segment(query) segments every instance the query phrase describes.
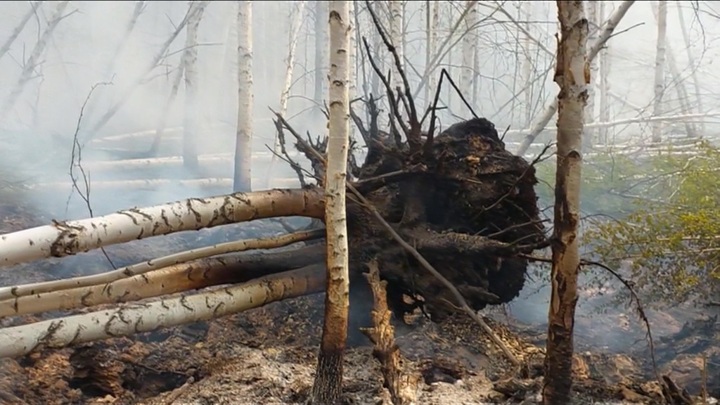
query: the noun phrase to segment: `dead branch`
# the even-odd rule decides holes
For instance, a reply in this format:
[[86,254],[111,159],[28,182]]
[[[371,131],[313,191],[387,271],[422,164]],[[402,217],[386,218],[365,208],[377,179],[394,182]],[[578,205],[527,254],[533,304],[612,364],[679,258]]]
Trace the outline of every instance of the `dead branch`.
[[[103,292],[113,289],[113,282],[129,277],[139,276],[155,270],[212,256],[255,249],[268,249],[287,246],[295,243],[324,237],[324,230],[312,230],[265,238],[239,240],[191,250],[152,259],[144,262],[103,273],[65,279],[0,288],[0,300],[10,300],[16,303],[18,298],[28,296],[37,296],[43,293],[74,289],[91,286],[102,286]],[[8,301],[0,301],[1,305]]]
[[[87,95],[80,109],[75,131],[73,137],[73,145],[71,151],[71,159],[69,171],[69,175],[72,183],[72,189],[67,201],[66,209],[69,206],[70,200],[74,191],[77,191],[78,194],[85,203],[91,219],[94,215],[90,201],[90,181],[86,172],[82,164],[82,149],[78,137],[84,113],[90,99],[95,90],[100,86],[111,85],[113,82],[100,82],[93,85]],[[113,262],[104,248],[101,247],[100,250],[112,268],[116,268]],[[82,176],[84,191],[80,189],[77,177],[74,170],[76,168],[79,170]]]
[[[274,119],[273,122],[275,125],[277,131],[278,143],[280,150],[286,161],[296,173],[298,177],[301,187],[305,188],[307,184],[304,177],[301,166],[289,156],[286,148],[285,137],[283,126],[282,122],[278,119]],[[276,153],[275,151],[272,152]]]
[[403,368],[402,356],[394,338],[394,329],[391,323],[392,314],[387,305],[386,281],[381,281],[377,261],[373,260],[368,265],[369,272],[364,274],[372,290],[374,304],[371,313],[373,327],[361,329],[363,333],[369,338],[374,345],[373,356],[380,362],[384,381],[383,385],[390,393],[393,405],[404,405],[414,403],[416,398],[417,381],[411,381],[411,376],[406,374]]
[[5,342],[0,347],[0,357],[15,357],[46,348],[58,348],[110,338],[125,336],[221,317],[286,299],[321,292],[325,286],[325,271],[322,265],[312,265],[303,268],[260,278],[237,286],[226,287],[191,295],[159,300],[142,304],[124,305],[117,309],[100,311],[0,329],[0,341]]
[[[410,126],[409,131],[405,133],[407,141],[410,146],[411,154],[420,151],[421,145],[421,130],[415,105],[407,76],[402,66],[402,62],[395,47],[389,39],[376,14],[369,0],[366,0],[366,7],[370,14],[376,29],[379,34],[381,39],[392,56],[398,73],[401,77],[404,88],[404,95],[402,91],[398,91],[398,98],[403,101],[406,96],[408,101],[405,104],[406,111],[409,115]],[[371,58],[369,54],[368,52],[368,58]]]

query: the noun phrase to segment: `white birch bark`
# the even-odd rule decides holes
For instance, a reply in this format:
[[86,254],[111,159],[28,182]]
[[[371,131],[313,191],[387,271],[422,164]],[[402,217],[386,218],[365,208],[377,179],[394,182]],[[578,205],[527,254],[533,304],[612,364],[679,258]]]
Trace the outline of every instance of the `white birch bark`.
[[135,208],[95,218],[70,221],[56,221],[51,225],[37,227],[11,233],[0,235],[0,267],[51,257],[59,257],[71,255],[101,247],[149,237],[245,221],[278,216],[305,216],[322,219],[324,212],[323,202],[319,191],[311,189],[304,190],[276,190],[248,193],[241,193],[205,198],[196,198],[144,208]]
[[[212,256],[255,249],[267,249],[276,248],[311,239],[318,238],[318,231],[302,231],[268,238],[239,240],[190,250],[169,255],[107,272],[77,277],[0,288],[0,300],[11,300],[10,306],[20,312],[19,306],[14,299],[31,295],[35,299],[44,300],[43,293],[74,289],[78,293],[74,295],[81,298],[76,307],[84,305],[86,298],[93,290],[84,289],[81,287],[96,286],[102,287],[102,292],[109,295],[111,289],[115,292],[119,289],[112,283],[121,279],[143,275],[164,268]],[[3,302],[0,302],[0,317],[2,317],[2,308]],[[65,296],[73,296],[70,292]],[[22,313],[16,311],[15,316]]]
[[[594,83],[596,83],[598,78],[598,58],[595,58],[590,61],[590,66],[591,82],[587,89],[588,95],[585,118],[585,123],[590,124],[595,121],[596,97],[596,93]],[[592,44],[597,40],[598,29],[602,21],[602,17],[599,13],[600,1],[586,1],[587,18],[589,23],[589,33],[588,42]],[[585,149],[591,148],[595,142],[594,131],[587,129],[583,141]]]
[[[617,26],[634,2],[634,0],[626,0],[621,4],[606,22],[602,31],[598,37],[597,41],[591,46],[588,52],[588,60],[592,61],[597,55],[611,36]],[[550,121],[557,111],[558,106],[557,97],[551,103],[545,110],[541,116],[531,128],[530,132],[525,138],[518,149],[515,155],[523,156],[527,150],[538,135],[540,134]]]
[[[685,86],[685,81],[680,72],[675,56],[675,54],[670,44],[670,43],[665,42],[666,48],[665,54],[672,82],[676,91],[681,112],[684,116],[692,113],[692,111],[687,90]],[[686,135],[692,138],[697,138],[697,133],[692,122],[686,121],[684,123],[686,131]],[[653,13],[657,24],[659,22],[659,13],[658,6],[652,3]],[[667,19],[667,4],[666,6],[665,13]]]
[[[602,122],[609,122],[610,120],[609,98],[611,91],[611,83],[609,79],[610,69],[611,71],[610,58],[610,45],[608,42],[599,53],[599,68],[600,74],[599,83],[600,93],[599,116],[599,120]],[[598,132],[599,141],[604,145],[608,145],[610,141],[607,127],[601,127]],[[605,20],[605,8],[606,2],[600,1],[599,8],[600,20]]]
[[[288,47],[288,55],[286,61],[286,65],[284,81],[284,85],[280,97],[280,115],[286,117],[288,101],[291,89],[295,62],[295,55],[300,31],[304,19],[305,1],[296,2],[296,8],[290,16],[291,23],[290,27]],[[268,187],[273,175],[274,168],[277,162],[280,151],[280,144],[279,133],[276,132],[275,136],[273,149],[274,153],[267,171],[266,189]]]
[[[404,13],[403,0],[389,0],[390,22],[390,40],[396,51],[401,62],[400,65],[404,70],[404,51],[403,47],[404,35]],[[402,78],[392,58],[391,60],[392,70],[391,84],[394,92],[399,86],[402,90],[404,88]]]
[[315,49],[314,72],[314,94],[313,99],[317,106],[316,111],[320,111],[323,107],[323,102],[325,95],[327,78],[328,60],[328,48],[329,44],[328,39],[328,1],[315,1]]
[[331,1],[329,12],[330,52],[328,140],[325,189],[326,246],[327,250],[326,261],[327,265],[325,311],[321,346],[318,360],[318,364],[311,395],[311,402],[315,404],[336,403],[339,399],[342,385],[343,367],[343,357],[347,336],[349,308],[349,260],[346,206],[347,160],[349,144],[349,101],[348,97],[349,83],[349,58],[350,18],[348,1]]
[[[653,116],[661,116],[663,113],[663,99],[665,87],[666,40],[667,14],[667,0],[658,0],[658,7],[657,30],[656,45],[655,66],[654,89]],[[655,122],[652,128],[652,143],[659,143],[662,139],[662,131],[663,127],[662,122]]]
[[[530,26],[529,22],[533,13],[533,1],[521,1],[520,6],[521,14],[525,21],[523,22],[521,31],[523,40],[522,41],[523,46],[522,75],[523,83],[531,83],[532,79],[532,72],[533,68],[532,59],[533,51],[531,43],[531,37],[529,34]],[[524,94],[524,119],[525,125],[529,125],[532,117],[532,110],[534,91],[533,93],[534,86],[531,86]]]
[[439,1],[435,0],[426,0],[426,42],[425,71],[429,78],[428,86],[425,87],[425,96],[426,104],[429,105],[433,102],[436,83],[436,79],[434,73],[434,69],[431,69],[432,59],[436,52],[437,36],[437,24],[439,20]]
[[588,22],[584,14],[582,1],[558,1],[558,18],[561,24],[555,79],[560,88],[558,99],[557,166],[556,171],[554,221],[554,231],[556,242],[552,246],[551,298],[548,323],[547,354],[545,365],[545,378],[542,392],[544,404],[549,405],[570,403],[572,380],[573,336],[575,310],[578,297],[577,292],[578,271],[580,263],[577,232],[579,220],[583,130],[587,87],[590,81],[589,60],[586,50],[588,30]]
[[27,60],[25,61],[19,78],[8,97],[3,104],[0,114],[0,119],[5,117],[15,105],[24,90],[27,83],[33,75],[33,72],[40,58],[51,38],[58,24],[63,18],[63,13],[70,1],[63,1],[57,3],[56,9],[48,22],[47,26],[34,46]]
[[42,5],[43,1],[39,1],[30,4],[30,10],[22,17],[13,31],[6,41],[5,41],[0,49],[0,60],[5,55],[20,34],[31,17],[37,12],[38,8]]
[[[350,36],[348,48],[349,57],[348,74],[349,81],[348,94],[349,100],[353,100],[357,94],[357,83],[358,79],[357,74],[357,53],[358,47],[356,46],[358,42],[358,31],[359,27],[356,27],[352,18],[355,14],[355,8],[356,6],[354,1],[349,1],[349,13],[351,18],[348,22],[350,29]],[[351,138],[354,131],[354,124],[350,126],[350,134]]]
[[470,10],[465,20],[465,28],[462,41],[462,60],[460,80],[460,87],[466,100],[471,100],[474,72],[474,61],[475,49],[478,45],[476,36],[474,35],[475,29],[478,19],[478,11],[474,0],[466,0],[466,6]]
[[200,116],[198,98],[199,79],[197,63],[198,56],[197,37],[198,28],[205,8],[208,2],[204,1],[199,2],[189,1],[189,8],[195,8],[194,12],[189,12],[192,16],[188,19],[185,47],[182,59],[185,81],[185,110],[183,116],[184,135],[183,136],[183,159],[184,167],[188,169],[194,170],[198,169],[198,164],[197,157],[198,153],[197,146],[200,133]]
[[268,304],[280,300],[321,292],[325,284],[325,278],[321,266],[307,266],[309,267],[264,277],[236,286],[222,288],[202,293],[138,304],[124,305],[117,309],[105,310],[17,326],[0,329],[0,358],[20,356],[40,349],[51,348],[59,348],[82,343],[152,331],[159,329],[217,318]]
[[[695,96],[697,105],[697,112],[702,113],[704,112],[700,82],[697,72],[697,69],[692,49],[692,45],[689,37],[682,9],[682,3],[678,1],[676,3],[680,25],[687,54],[689,67],[692,71],[692,75],[695,92]],[[705,134],[705,122],[703,121],[700,125],[701,136]]]
[[237,22],[238,28],[238,47],[237,51],[238,61],[238,104],[233,183],[233,191],[238,192],[252,191],[252,143],[254,99],[253,76],[252,68],[253,62],[252,1],[239,1],[238,6]]

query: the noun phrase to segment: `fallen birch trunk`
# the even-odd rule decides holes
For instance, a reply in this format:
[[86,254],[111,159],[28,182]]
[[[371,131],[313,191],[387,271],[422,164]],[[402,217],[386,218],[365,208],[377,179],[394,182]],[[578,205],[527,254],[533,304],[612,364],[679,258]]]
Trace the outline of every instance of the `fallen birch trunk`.
[[99,311],[18,326],[0,329],[0,358],[21,356],[40,349],[65,347],[71,345],[124,336],[221,317],[254,308],[285,299],[322,292],[325,285],[325,272],[322,265],[312,265],[303,268],[260,278],[244,284],[176,298],[160,300],[142,304],[127,305],[116,309]]
[[246,264],[241,254],[217,258],[205,258],[162,268],[154,271],[116,280],[108,284],[97,284],[85,287],[40,293],[0,301],[0,317],[34,314],[50,311],[64,310],[116,303],[125,303],[224,284],[235,284],[248,281],[280,271],[285,271],[315,263],[322,263],[321,255],[311,255],[306,258],[295,259],[285,265],[266,268],[257,266],[253,268]]
[[322,218],[324,211],[322,190],[312,188],[289,190],[285,189],[246,193],[237,193],[206,198],[195,198],[144,208],[135,208],[100,217],[71,221],[64,221],[11,233],[0,235],[0,267],[51,257],[62,257],[110,245],[161,235],[271,217],[300,216]]
[[[38,297],[43,293],[60,291],[98,285],[104,285],[104,289],[111,289],[113,282],[124,278],[142,275],[151,271],[212,256],[255,249],[266,249],[282,247],[291,244],[312,239],[322,238],[325,234],[324,230],[315,230],[299,232],[267,238],[240,240],[199,248],[149,260],[144,262],[102,273],[71,278],[6,287],[0,288],[0,300],[13,299],[30,295]],[[4,312],[0,307],[0,317]],[[4,302],[0,302],[1,307]],[[17,308],[17,304],[13,304]]]

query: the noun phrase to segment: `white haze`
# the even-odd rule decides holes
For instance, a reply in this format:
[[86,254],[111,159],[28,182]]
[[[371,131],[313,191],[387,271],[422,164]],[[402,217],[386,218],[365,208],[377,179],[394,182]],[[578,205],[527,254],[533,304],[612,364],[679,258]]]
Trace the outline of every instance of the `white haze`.
[[[111,59],[124,34],[135,2],[71,2],[42,56],[40,66],[12,110],[0,122],[3,181],[40,182],[67,181],[71,147],[80,109],[92,86],[101,82],[113,82],[96,90],[87,107],[79,133],[80,140],[155,129],[169,93],[174,69],[178,67],[185,39],[184,29],[170,47],[170,56],[151,72],[119,111],[98,133],[89,133],[91,126],[132,86],[187,12],[187,2],[149,2],[116,60]],[[203,14],[198,37],[199,90],[197,103],[204,132],[200,142],[201,149],[234,151],[237,100],[236,7],[232,2],[211,2]],[[498,20],[485,20],[476,31],[479,72],[475,112],[490,119],[500,128],[526,129],[528,124],[519,112],[521,103],[507,103],[526,83],[518,83],[519,72],[517,30],[504,16],[496,14]],[[274,141],[274,127],[268,107],[278,110],[286,63],[291,12],[296,8],[296,2],[253,2],[254,72],[254,152],[264,152]],[[643,115],[649,117],[652,105],[656,25],[648,2],[635,2],[610,41],[611,90],[631,104],[645,108]],[[667,37],[684,78],[689,80],[694,67],[690,67],[675,7],[683,7],[699,75],[705,112],[717,112],[719,78],[714,66],[720,56],[716,44],[720,34],[713,2],[698,2],[702,11],[696,14],[689,2],[669,2]],[[297,47],[294,76],[287,116],[301,133],[324,134],[325,124],[316,113],[300,113],[312,106],[315,55],[313,2],[307,4],[306,14]],[[21,69],[57,4],[45,1],[0,62],[0,102],[4,102],[18,81]],[[125,207],[146,205],[207,194],[205,189],[163,187],[153,192],[132,193],[94,191],[90,197],[96,216]],[[406,3],[406,57],[421,72],[425,65],[425,2]],[[548,71],[532,89],[535,118],[558,92],[552,80],[553,57],[533,48],[534,76]],[[549,49],[555,51],[556,14],[555,2],[534,2],[534,14],[528,29]],[[7,39],[30,7],[28,2],[1,2],[0,7],[0,43]],[[48,197],[27,202],[61,216],[70,188]],[[650,134],[648,125],[624,125],[611,128],[613,139],[618,142]],[[184,88],[181,84],[166,127],[183,125]],[[610,118],[616,120],[636,117],[638,113],[612,99]],[[88,216],[83,201],[73,197],[67,216],[73,218]],[[451,75],[459,82],[460,43],[452,50]],[[541,308],[526,318],[536,321],[545,316],[545,305],[522,305],[522,300],[514,310]],[[365,35],[373,43],[367,12],[363,12],[358,37]],[[666,93],[668,115],[679,114],[673,90]],[[438,25],[440,42],[447,36],[448,19],[445,9]],[[272,176],[293,177],[293,173],[281,160]],[[150,137],[124,146],[130,150],[147,150]],[[467,118],[469,114],[455,98],[451,108],[456,115]],[[488,15],[495,3],[479,2],[480,20]],[[707,136],[718,133],[717,117],[707,120]],[[505,3],[510,13],[517,16],[517,1]],[[256,167],[254,176],[264,183],[265,169]],[[445,112],[442,119],[444,127],[457,120]],[[84,153],[98,159],[103,158],[88,145]],[[608,15],[620,4],[605,1]],[[465,3],[455,2],[454,21]],[[418,77],[411,70],[410,80],[417,85]],[[418,106],[426,107],[422,91]],[[232,177],[232,169],[229,165],[224,177]],[[536,299],[546,303],[546,291]],[[114,175],[103,175],[103,180],[112,180]],[[552,138],[552,131],[546,131],[545,138]],[[362,92],[362,81],[356,87]]]

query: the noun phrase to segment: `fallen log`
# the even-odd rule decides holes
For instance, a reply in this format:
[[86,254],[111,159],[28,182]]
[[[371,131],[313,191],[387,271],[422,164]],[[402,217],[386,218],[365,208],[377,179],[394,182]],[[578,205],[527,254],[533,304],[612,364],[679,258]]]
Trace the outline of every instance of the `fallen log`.
[[[315,237],[322,236],[323,230],[288,235],[278,238],[252,240],[239,244],[232,242],[227,244],[235,248],[218,250],[213,247],[184,252],[105,273],[82,277],[14,287],[5,292],[15,297],[0,301],[0,317],[16,315],[23,315],[56,310],[64,310],[110,303],[128,302],[217,285],[244,282],[263,275],[272,274],[272,270],[267,268],[260,272],[247,271],[242,255],[207,259],[203,251],[217,255],[235,251],[241,251],[240,247],[268,248],[281,246]],[[287,263],[282,270],[287,270],[312,263],[307,261],[308,257],[313,257],[315,262],[321,263],[323,258],[312,251],[303,251],[304,256]]]
[[42,293],[110,283],[123,278],[141,275],[150,271],[202,258],[253,249],[267,249],[276,248],[299,242],[323,237],[325,233],[321,230],[299,232],[268,238],[239,240],[177,253],[128,266],[102,273],[63,279],[0,288],[0,300],[14,299],[30,295],[37,295]]
[[297,270],[266,276],[240,285],[222,288],[197,294],[159,300],[142,304],[124,305],[116,309],[99,311],[57,319],[0,329],[0,358],[20,356],[44,348],[57,348],[109,338],[125,336],[224,316],[265,305],[269,303],[323,291],[325,283],[325,269],[320,265],[312,265]]
[[322,218],[323,208],[322,191],[317,189],[306,189],[280,190],[233,194],[206,198],[194,198],[146,208],[134,208],[99,217],[73,221],[56,221],[51,225],[37,227],[7,234],[0,235],[0,266],[7,266],[44,258],[67,256],[110,245],[161,235],[265,218],[283,216],[302,216]]

